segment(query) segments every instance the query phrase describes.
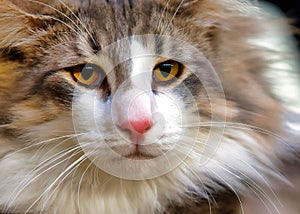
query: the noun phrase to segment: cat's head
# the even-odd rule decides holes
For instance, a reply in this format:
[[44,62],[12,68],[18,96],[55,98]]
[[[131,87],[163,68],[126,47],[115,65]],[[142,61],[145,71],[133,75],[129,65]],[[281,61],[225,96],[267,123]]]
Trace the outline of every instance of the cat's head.
[[[230,171],[258,173],[254,170],[247,168],[249,164],[255,168],[256,164],[266,161],[265,165],[273,155],[272,148],[274,138],[268,136],[267,132],[261,133],[258,129],[276,132],[280,130],[281,107],[273,98],[266,83],[262,78],[265,67],[264,51],[261,51],[250,42],[249,38],[259,32],[259,26],[243,12],[243,3],[232,1],[237,5],[229,10],[225,6],[229,1],[198,0],[194,1],[140,1],[91,1],[74,3],[62,1],[14,1],[2,0],[0,10],[0,118],[3,123],[2,130],[3,145],[18,148],[25,146],[37,151],[36,159],[63,152],[78,164],[82,161],[90,161],[108,173],[130,179],[144,179],[162,175],[176,168],[185,173],[190,170],[192,178],[194,169],[198,173],[200,169],[210,176],[215,177],[214,172],[227,174],[221,179],[228,180],[233,179],[224,168],[232,164]],[[231,122],[230,126],[225,127],[225,122]]]

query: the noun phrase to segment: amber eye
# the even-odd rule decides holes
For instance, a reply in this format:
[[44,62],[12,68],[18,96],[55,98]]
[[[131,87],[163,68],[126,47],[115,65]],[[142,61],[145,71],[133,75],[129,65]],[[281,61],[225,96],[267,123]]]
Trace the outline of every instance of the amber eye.
[[182,66],[179,62],[178,62],[170,60],[166,61],[157,65],[154,70],[154,78],[157,82],[161,82],[161,83],[165,82],[166,83],[171,81],[172,80],[177,79],[174,77],[178,77],[181,74]]
[[95,86],[101,83],[101,79],[102,81],[104,77],[104,73],[102,69],[98,66],[91,64],[87,64],[83,66],[76,66],[72,68],[72,74],[75,79],[78,83],[83,85],[86,86]]

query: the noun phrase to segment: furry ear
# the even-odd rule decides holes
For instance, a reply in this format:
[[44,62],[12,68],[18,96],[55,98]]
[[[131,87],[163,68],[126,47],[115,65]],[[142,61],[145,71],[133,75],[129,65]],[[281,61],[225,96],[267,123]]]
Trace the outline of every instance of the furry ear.
[[33,13],[36,7],[30,7],[30,1],[16,0],[0,0],[0,53],[6,51],[18,46],[24,43],[24,41],[34,34],[34,29],[42,25],[46,18],[39,15],[36,15]]
[[46,0],[32,0],[34,1],[26,0],[9,0],[10,2],[20,9],[28,13],[33,14],[37,14],[43,12],[43,10],[47,9],[47,8],[51,7],[59,2],[60,1]]
[[14,46],[16,43],[21,42],[21,39],[27,36],[29,32],[29,30],[27,26],[29,21],[27,14],[20,10],[14,5],[8,1],[6,0],[0,0],[0,48],[3,49],[12,46]]
[[10,49],[17,46],[22,43],[24,39],[28,38],[32,33],[32,28],[38,24],[42,22],[42,17],[37,16],[30,13],[24,10],[28,7],[28,1],[18,0],[19,1],[13,0],[15,1],[5,0],[0,0],[0,50]]
[[187,18],[191,18],[191,20],[201,20],[206,23],[208,27],[214,26],[215,23],[218,19],[219,18],[222,7],[217,1],[205,0],[174,0],[170,1],[164,0],[156,0],[161,6],[163,8],[169,11],[169,12],[172,16],[175,15],[178,17],[181,17],[185,19]]

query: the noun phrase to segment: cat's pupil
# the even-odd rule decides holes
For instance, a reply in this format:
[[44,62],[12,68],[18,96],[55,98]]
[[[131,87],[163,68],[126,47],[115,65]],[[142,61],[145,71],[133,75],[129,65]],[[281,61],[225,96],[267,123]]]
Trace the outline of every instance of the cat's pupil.
[[86,69],[85,67],[81,74],[82,78],[85,80],[89,80],[92,76],[94,72],[94,68],[90,67],[86,67]]
[[160,68],[162,76],[166,78],[170,75],[171,71],[173,65],[171,64],[164,64],[160,66]]

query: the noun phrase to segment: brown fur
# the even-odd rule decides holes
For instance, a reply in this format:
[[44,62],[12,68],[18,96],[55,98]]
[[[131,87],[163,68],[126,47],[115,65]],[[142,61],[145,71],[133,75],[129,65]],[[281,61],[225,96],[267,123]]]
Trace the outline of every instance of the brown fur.
[[[179,0],[173,1],[156,0],[150,1],[139,0],[135,1],[123,1],[119,4],[93,0],[90,7],[87,2],[83,3],[66,2],[72,12],[58,1],[39,0],[38,2],[0,0],[0,144],[0,160],[7,154],[30,142],[32,136],[27,136],[28,130],[61,117],[72,118],[70,111],[74,90],[83,90],[71,77],[69,68],[73,66],[88,63],[98,51],[117,40],[135,35],[156,34],[171,36],[191,43],[206,56],[216,71],[222,83],[227,101],[227,122],[237,122],[279,134],[283,133],[283,109],[279,101],[270,91],[271,86],[263,79],[264,72],[269,63],[266,50],[250,45],[246,39],[261,34],[260,18],[245,16],[238,5],[228,8],[225,1],[199,0],[186,0],[178,10]],[[196,102],[188,106],[192,111],[200,112],[204,121],[209,121],[212,113],[222,117],[224,113],[221,98],[210,100],[199,80],[194,80],[198,85],[191,90],[198,95]],[[176,206],[170,201],[165,213],[208,213],[209,209],[200,202],[204,198],[196,199],[187,197],[182,200],[180,205]],[[222,187],[223,195],[217,198],[220,205],[219,209],[213,208],[214,213],[231,213],[237,206],[237,201],[232,198],[232,189]],[[264,134],[251,131],[245,132],[253,137],[267,152],[266,156],[275,159],[274,163],[278,162],[273,152],[275,143],[273,138]],[[117,86],[121,85],[128,75],[125,71],[130,67],[125,63],[117,66],[113,72],[118,73]],[[213,87],[217,83],[210,79],[209,73],[202,76]],[[83,173],[89,162],[84,162],[83,166],[78,169],[78,174]],[[98,172],[95,168],[86,173],[91,176]],[[99,89],[102,96],[109,86]],[[251,153],[254,149],[250,145],[244,145]],[[189,203],[193,204],[192,208],[182,208]],[[220,107],[211,110],[211,104]],[[194,82],[193,77],[189,77],[189,81]],[[120,56],[115,56],[121,58],[124,53],[120,52]],[[111,93],[115,92],[115,88],[111,88]],[[179,80],[178,85],[186,80]],[[73,127],[67,127],[69,131]]]
[[[240,114],[235,116],[235,121],[244,122],[278,132],[278,127],[273,127],[277,122],[270,123],[270,119],[279,120],[280,108],[262,85],[261,80],[257,81],[258,70],[264,70],[263,62],[259,63],[263,55],[248,49],[243,43],[248,33],[253,34],[259,30],[254,20],[240,19],[238,15],[224,10],[222,5],[208,1],[196,1],[186,2],[182,8],[178,11],[173,23],[169,24],[169,29],[158,29],[139,23],[158,23],[161,12],[167,2],[162,1],[153,8],[145,2],[135,2],[132,14],[122,15],[116,10],[110,10],[103,4],[99,10],[106,11],[103,23],[105,23],[98,32],[93,32],[93,26],[97,25],[92,20],[88,25],[97,42],[103,46],[107,45],[121,37],[125,36],[164,32],[168,35],[175,36],[179,39],[184,39],[193,43],[201,49],[209,59],[212,59],[213,64],[217,69],[218,74],[223,81],[223,85],[228,99],[239,102]],[[85,62],[93,53],[92,47],[98,44],[90,44],[89,35],[82,29],[86,44],[79,44],[75,41],[77,36],[65,25],[52,19],[44,16],[52,16],[65,22],[74,29],[74,24],[65,16],[73,16],[64,6],[57,6],[61,13],[51,10],[40,4],[28,3],[22,5],[23,9],[30,11],[42,7],[43,16],[23,12],[12,5],[1,7],[0,18],[5,23],[0,23],[1,33],[1,44],[2,54],[9,54],[12,49],[14,53],[22,54],[25,58],[19,65],[25,75],[26,67],[30,67],[30,72],[41,72],[40,66],[45,71],[56,70]],[[180,1],[172,2],[167,9],[167,13],[162,22],[160,27],[167,25],[175,11]],[[104,31],[111,32],[120,32],[109,39],[97,34]],[[16,83],[11,75],[10,82],[6,82],[9,86]],[[19,56],[14,62],[18,67]],[[65,59],[57,64],[57,58]],[[82,51],[81,47],[91,47]],[[81,28],[80,24],[75,18],[75,22]],[[99,14],[96,10],[90,13]],[[132,26],[127,25],[129,19]],[[150,21],[142,21],[143,19],[148,20],[150,16]],[[1,4],[8,4],[6,0]],[[86,17],[80,17],[83,21]],[[100,21],[103,17],[97,17]],[[251,94],[251,97],[243,94]],[[267,124],[265,118],[269,118]],[[3,72],[8,69],[2,68]],[[26,41],[22,42],[25,37]]]

